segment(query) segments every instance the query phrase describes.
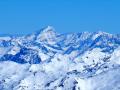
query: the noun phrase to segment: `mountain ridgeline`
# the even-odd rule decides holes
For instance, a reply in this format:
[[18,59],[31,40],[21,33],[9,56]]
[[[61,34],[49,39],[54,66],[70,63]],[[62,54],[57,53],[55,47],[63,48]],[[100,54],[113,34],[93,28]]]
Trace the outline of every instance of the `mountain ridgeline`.
[[[41,29],[41,30],[31,34],[25,36],[17,37],[1,37],[0,40],[0,48],[4,50],[4,51],[0,56],[0,61],[4,61],[8,60],[23,64],[25,63],[36,64],[43,62],[41,61],[50,61],[51,58],[54,57],[55,54],[63,54],[68,55],[75,51],[78,51],[75,58],[83,54],[87,51],[89,51],[95,48],[101,48],[102,50],[102,52],[106,52],[111,53],[117,48],[119,47],[120,43],[120,35],[114,35],[107,33],[99,31],[100,32],[96,32],[90,33],[92,32],[73,33],[63,34],[59,34],[55,32],[53,27],[49,26],[48,27]],[[42,53],[48,57],[44,60],[40,54],[41,53]]]

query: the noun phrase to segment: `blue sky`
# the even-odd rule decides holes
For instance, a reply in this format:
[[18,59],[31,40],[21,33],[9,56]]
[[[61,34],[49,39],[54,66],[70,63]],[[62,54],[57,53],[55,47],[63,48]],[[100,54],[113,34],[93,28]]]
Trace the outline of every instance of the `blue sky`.
[[56,31],[61,33],[72,32],[76,32],[91,31],[89,32],[98,31],[103,31],[111,33],[120,33],[120,0],[0,0],[0,34],[27,34],[38,30],[48,25],[52,25],[56,30]]

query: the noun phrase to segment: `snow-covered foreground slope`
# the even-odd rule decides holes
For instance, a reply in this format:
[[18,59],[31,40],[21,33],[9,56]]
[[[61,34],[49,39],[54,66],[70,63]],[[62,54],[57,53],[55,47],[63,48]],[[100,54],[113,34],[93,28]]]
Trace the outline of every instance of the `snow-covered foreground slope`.
[[0,90],[120,90],[120,35],[114,35],[103,32],[95,32],[91,33],[87,32],[79,33],[59,34],[54,31],[53,27],[49,26],[47,28],[43,28],[43,29],[39,31],[25,36],[19,37],[10,36],[6,37],[1,37],[0,40]]

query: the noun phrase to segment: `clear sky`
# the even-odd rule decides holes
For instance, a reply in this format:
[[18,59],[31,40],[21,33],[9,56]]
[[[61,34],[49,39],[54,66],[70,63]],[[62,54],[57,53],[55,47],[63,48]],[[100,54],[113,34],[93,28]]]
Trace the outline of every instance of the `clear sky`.
[[0,0],[0,34],[27,34],[38,30],[48,25],[52,25],[56,30],[56,31],[61,33],[72,32],[76,32],[91,31],[89,32],[96,31],[103,31],[111,33],[120,33],[120,0]]

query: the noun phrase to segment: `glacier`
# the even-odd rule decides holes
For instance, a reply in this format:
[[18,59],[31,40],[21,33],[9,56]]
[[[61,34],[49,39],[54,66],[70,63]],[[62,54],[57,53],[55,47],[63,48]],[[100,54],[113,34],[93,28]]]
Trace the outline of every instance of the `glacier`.
[[100,31],[96,32],[90,32],[72,33],[60,34],[54,31],[56,30],[51,26],[46,26],[48,27],[42,28],[42,29],[30,34],[22,36],[1,36],[0,39],[0,90],[120,90],[120,34],[111,34],[104,32]]

